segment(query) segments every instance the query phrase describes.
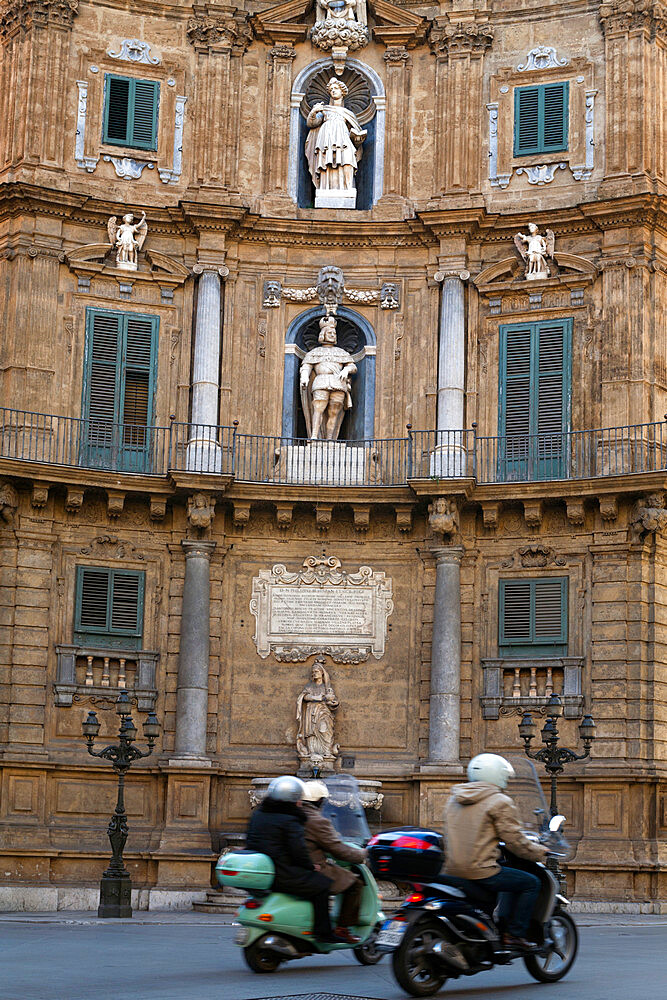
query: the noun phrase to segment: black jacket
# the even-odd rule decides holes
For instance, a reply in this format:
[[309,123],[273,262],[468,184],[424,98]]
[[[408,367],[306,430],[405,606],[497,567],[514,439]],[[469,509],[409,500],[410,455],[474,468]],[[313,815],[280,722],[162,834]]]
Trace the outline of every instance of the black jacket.
[[329,889],[332,880],[315,870],[306,847],[304,836],[305,813],[295,804],[265,798],[250,818],[246,840],[247,849],[266,854],[273,860],[276,872],[273,889],[307,898]]

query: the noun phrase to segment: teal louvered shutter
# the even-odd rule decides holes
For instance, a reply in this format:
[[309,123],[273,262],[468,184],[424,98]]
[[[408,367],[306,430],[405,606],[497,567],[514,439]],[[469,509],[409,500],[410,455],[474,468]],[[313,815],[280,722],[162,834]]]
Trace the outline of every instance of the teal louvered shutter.
[[567,445],[569,425],[571,380],[571,341],[572,319],[546,322],[500,326],[499,412],[499,479],[509,481],[563,478],[568,451]]
[[145,574],[141,572],[111,569],[103,567],[77,566],[75,612],[75,643],[85,645],[119,649],[141,649],[143,631],[144,590]]
[[551,577],[553,578],[499,580],[499,640],[500,654],[504,656],[567,655],[567,609],[568,577]]
[[516,88],[514,92],[514,155],[518,156],[567,150],[568,141],[569,82],[564,82],[536,86]]
[[149,150],[157,150],[157,134],[159,95],[159,82],[135,79],[106,74],[105,79],[105,103],[103,141],[115,145],[124,145]]
[[82,440],[84,451],[82,458],[84,464],[135,472],[150,472],[150,428],[153,418],[153,404],[157,363],[158,317],[91,309],[87,311],[86,365],[84,374],[83,411],[84,422]]

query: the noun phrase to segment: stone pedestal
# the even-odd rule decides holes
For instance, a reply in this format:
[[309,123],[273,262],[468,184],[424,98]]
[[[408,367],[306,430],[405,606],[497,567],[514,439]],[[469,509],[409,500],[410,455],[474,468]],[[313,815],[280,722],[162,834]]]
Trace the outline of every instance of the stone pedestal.
[[356,188],[345,190],[321,190],[317,189],[315,195],[315,208],[355,209],[356,205],[357,193]]
[[277,478],[285,482],[308,485],[359,485],[364,483],[367,449],[362,446],[349,445],[344,442],[324,441],[316,440],[304,445],[287,445],[281,449],[279,465],[277,467]]
[[459,765],[461,635],[460,578],[460,565],[463,552],[462,547],[438,547],[433,550],[436,558],[436,581],[431,664],[429,732],[429,764]]

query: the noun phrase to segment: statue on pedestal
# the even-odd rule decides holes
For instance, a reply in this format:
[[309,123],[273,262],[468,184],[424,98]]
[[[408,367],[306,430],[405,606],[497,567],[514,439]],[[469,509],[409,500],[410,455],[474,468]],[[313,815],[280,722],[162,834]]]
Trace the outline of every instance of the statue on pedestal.
[[514,242],[520,255],[526,264],[525,276],[526,280],[545,279],[550,276],[550,270],[547,263],[547,258],[553,259],[554,255],[555,236],[552,230],[547,229],[545,237],[541,235],[536,224],[528,223],[529,235],[518,233],[514,238]]
[[[344,107],[344,98],[348,92],[346,84],[332,76],[327,87],[332,102],[327,105],[317,102],[307,116],[307,124],[310,130],[305,143],[305,152],[316,193],[316,206],[327,203],[334,207],[355,207],[356,199],[355,176],[362,153],[361,147],[367,134],[353,112]],[[330,194],[322,196],[322,191]]]
[[311,681],[307,683],[297,700],[296,718],[298,725],[296,747],[299,758],[302,765],[320,768],[324,765],[332,766],[339,753],[339,747],[334,741],[334,713],[339,704],[330,682],[329,676],[325,668],[325,658],[321,656],[316,659],[311,672]]
[[336,317],[330,314],[320,319],[319,346],[309,351],[303,359],[300,371],[300,391],[308,435],[311,440],[323,439],[329,441],[337,440],[346,410],[352,407],[350,377],[358,371],[353,357],[345,350],[337,346]]
[[132,270],[137,270],[137,263],[138,251],[143,247],[148,231],[145,212],[142,212],[142,216],[139,222],[134,224],[134,216],[130,213],[124,215],[121,225],[117,226],[117,220],[115,216],[111,217],[108,221],[107,227],[110,244],[116,248],[116,265],[119,269]]

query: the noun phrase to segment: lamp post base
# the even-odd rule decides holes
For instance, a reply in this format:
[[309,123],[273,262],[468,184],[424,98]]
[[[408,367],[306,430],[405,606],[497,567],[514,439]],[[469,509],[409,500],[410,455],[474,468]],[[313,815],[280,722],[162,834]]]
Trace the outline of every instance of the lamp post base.
[[131,896],[131,880],[130,876],[122,877],[113,877],[103,876],[100,882],[100,896],[98,910],[98,918],[125,918],[132,917]]

